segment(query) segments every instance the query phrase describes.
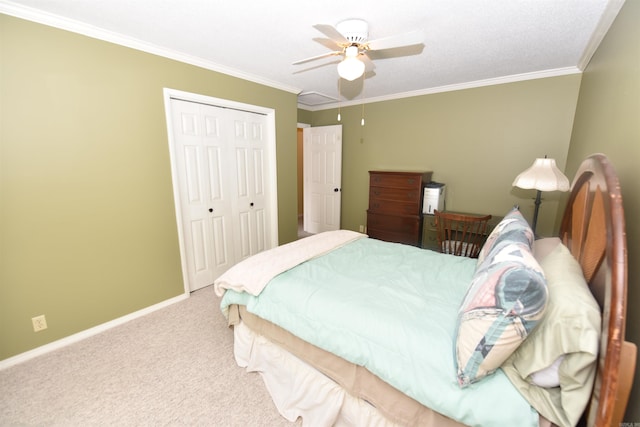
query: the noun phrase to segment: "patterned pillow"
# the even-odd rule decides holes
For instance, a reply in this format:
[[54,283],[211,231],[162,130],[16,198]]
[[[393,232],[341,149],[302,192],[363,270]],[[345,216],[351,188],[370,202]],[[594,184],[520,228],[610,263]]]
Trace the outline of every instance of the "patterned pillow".
[[543,316],[547,300],[547,288],[543,272],[528,246],[517,241],[497,246],[493,250],[477,268],[469,288],[459,311],[456,334],[455,357],[459,386],[465,387],[492,373],[512,354],[531,332]]
[[491,232],[481,250],[478,257],[478,265],[480,265],[492,250],[502,245],[517,242],[521,243],[527,246],[531,249],[534,241],[534,234],[530,226],[517,207],[509,211],[495,228]]

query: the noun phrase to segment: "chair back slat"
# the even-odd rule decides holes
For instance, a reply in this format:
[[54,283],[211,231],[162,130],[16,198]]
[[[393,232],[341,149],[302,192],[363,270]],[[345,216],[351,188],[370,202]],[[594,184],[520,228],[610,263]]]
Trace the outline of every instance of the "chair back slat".
[[477,258],[481,248],[486,238],[488,223],[492,216],[488,215],[480,216],[449,212],[438,211],[434,211],[437,233],[437,239],[440,252],[460,256],[464,256],[473,258]]

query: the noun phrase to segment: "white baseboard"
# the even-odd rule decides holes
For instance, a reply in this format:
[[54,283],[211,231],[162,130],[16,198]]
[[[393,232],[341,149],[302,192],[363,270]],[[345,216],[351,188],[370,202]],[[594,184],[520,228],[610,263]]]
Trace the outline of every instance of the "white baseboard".
[[45,354],[80,341],[103,332],[107,330],[148,314],[188,298],[190,294],[185,293],[180,295],[110,321],[85,330],[39,347],[6,359],[0,361],[0,370],[2,370]]

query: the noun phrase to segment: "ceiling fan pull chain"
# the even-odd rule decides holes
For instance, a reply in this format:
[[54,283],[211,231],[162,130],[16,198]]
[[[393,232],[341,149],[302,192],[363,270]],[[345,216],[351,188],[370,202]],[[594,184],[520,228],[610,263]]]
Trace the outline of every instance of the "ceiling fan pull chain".
[[340,122],[341,122],[341,80],[343,79],[338,79],[339,86],[338,109],[337,121]]
[[364,99],[364,94],[365,80],[365,76],[363,72],[362,79],[362,105],[361,122],[361,126],[365,126],[364,111],[365,106]]

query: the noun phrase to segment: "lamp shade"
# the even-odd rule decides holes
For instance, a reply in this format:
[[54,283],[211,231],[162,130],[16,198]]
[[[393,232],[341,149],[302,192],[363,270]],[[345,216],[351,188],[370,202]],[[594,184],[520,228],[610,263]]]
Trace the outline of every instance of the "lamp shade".
[[524,189],[535,189],[541,191],[568,191],[571,187],[568,179],[557,167],[554,159],[546,158],[537,158],[532,166],[517,176],[512,185]]
[[361,76],[364,72],[365,68],[365,64],[361,61],[355,57],[351,57],[347,56],[343,61],[338,64],[338,72],[339,76],[349,81],[352,81]]

